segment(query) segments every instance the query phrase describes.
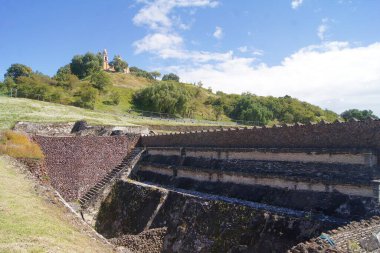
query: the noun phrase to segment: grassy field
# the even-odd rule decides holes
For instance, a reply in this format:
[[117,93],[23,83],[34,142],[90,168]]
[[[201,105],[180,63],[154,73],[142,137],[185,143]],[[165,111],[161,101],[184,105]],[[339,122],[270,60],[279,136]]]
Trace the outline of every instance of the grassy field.
[[112,248],[92,238],[88,234],[84,233],[82,225],[77,224],[72,221],[72,214],[68,213],[62,206],[53,204],[46,198],[37,193],[35,189],[35,184],[33,180],[28,178],[16,167],[17,163],[5,156],[0,156],[0,252],[112,252]]
[[[57,104],[22,98],[12,98],[0,96],[0,129],[9,129],[18,121],[43,122],[71,122],[79,120],[85,120],[91,124],[98,125],[116,125],[120,126],[143,125],[189,125],[189,123],[170,121],[152,120],[144,118],[133,118],[84,109],[76,107]],[[193,125],[208,125],[206,124],[190,124]]]

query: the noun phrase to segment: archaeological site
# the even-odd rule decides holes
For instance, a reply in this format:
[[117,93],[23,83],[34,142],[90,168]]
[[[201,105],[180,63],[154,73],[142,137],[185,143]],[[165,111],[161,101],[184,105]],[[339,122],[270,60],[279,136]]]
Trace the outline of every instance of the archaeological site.
[[269,127],[225,128],[157,134],[144,127],[93,127],[82,121],[74,123],[41,124],[18,122],[14,130],[26,132],[41,148],[45,156],[44,161],[32,171],[41,177],[45,177],[82,219],[117,248],[132,252],[290,252],[378,252],[380,248],[380,208],[380,169],[379,165],[380,137],[380,121],[370,119],[363,121],[285,125]]

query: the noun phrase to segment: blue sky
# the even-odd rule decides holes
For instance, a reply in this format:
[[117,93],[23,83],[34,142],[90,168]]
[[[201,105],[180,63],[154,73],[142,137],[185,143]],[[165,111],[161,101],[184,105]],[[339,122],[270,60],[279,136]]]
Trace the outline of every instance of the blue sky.
[[89,51],[96,52],[106,48],[111,56],[118,53],[131,65],[145,69],[177,73],[183,81],[192,82],[202,81],[206,87],[231,93],[251,92],[260,95],[284,96],[290,95],[338,112],[348,108],[371,109],[380,115],[380,14],[380,1],[374,0],[151,0],[126,1],[122,0],[33,0],[0,0],[0,77],[12,63],[23,63],[48,75],[53,75],[59,67],[68,64],[73,55]]

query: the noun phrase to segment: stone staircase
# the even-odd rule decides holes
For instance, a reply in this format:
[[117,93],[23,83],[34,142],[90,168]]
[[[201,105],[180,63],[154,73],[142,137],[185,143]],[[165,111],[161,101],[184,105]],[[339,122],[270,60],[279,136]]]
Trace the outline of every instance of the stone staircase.
[[79,202],[82,208],[86,208],[91,200],[95,197],[112,181],[116,178],[121,177],[122,173],[129,169],[132,169],[134,163],[136,163],[140,157],[144,150],[143,148],[134,148],[123,160],[120,164],[116,166],[113,170],[108,173],[94,186],[84,195],[79,199]]

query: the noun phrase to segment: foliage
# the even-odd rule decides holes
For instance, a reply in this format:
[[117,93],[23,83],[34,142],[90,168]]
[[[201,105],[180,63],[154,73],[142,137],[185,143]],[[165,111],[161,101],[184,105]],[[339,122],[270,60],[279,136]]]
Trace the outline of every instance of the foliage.
[[90,109],[94,109],[98,96],[98,90],[89,85],[82,85],[82,86],[76,94],[77,100],[76,98],[75,105],[76,105],[80,107]]
[[239,120],[249,121],[253,121],[261,125],[266,125],[269,121],[269,120],[273,119],[273,113],[270,111],[256,100],[255,101],[255,96],[248,93],[245,93],[238,99],[234,108],[231,114],[232,117]]
[[30,158],[39,159],[43,158],[43,154],[40,148],[37,144],[33,142],[24,134],[12,131],[7,131],[3,133],[0,133],[0,154],[5,154],[17,158]]
[[91,78],[90,83],[93,87],[97,89],[101,92],[106,92],[112,85],[111,79],[107,73],[103,71],[99,71],[91,75]]
[[370,117],[375,119],[379,119],[375,114],[374,116],[373,111],[369,110],[363,110],[353,109],[349,109],[351,110],[347,110],[342,113],[341,116],[343,118],[347,121],[356,118],[354,119],[363,120],[367,119]]
[[179,82],[179,78],[180,79],[178,75],[177,77],[177,75],[173,73],[168,73],[170,74],[166,74],[162,77],[162,81],[174,81]]
[[161,73],[157,71],[152,71],[154,72],[150,72],[151,76],[153,76],[154,79],[156,79],[161,76]]
[[139,108],[145,110],[164,113],[186,115],[188,111],[190,96],[189,92],[187,90],[183,85],[170,82],[162,82],[156,85],[150,86],[135,93],[133,100],[135,105]]
[[119,92],[115,91],[113,91],[109,94],[108,99],[108,100],[103,102],[104,104],[113,105],[118,105],[120,102],[121,97]]
[[133,75],[140,77],[143,77],[149,79],[154,79],[154,78],[151,73],[148,72],[144,70],[140,69],[136,67],[131,67],[130,69],[130,73]]
[[77,55],[73,57],[70,64],[70,68],[71,72],[79,78],[81,79],[100,71],[102,68],[103,59],[100,53],[96,54],[94,54],[89,52],[84,55]]
[[70,65],[66,65],[60,68],[59,68],[56,74],[53,78],[53,79],[57,81],[57,85],[66,89],[72,89],[79,81],[78,77],[72,74],[70,67]]
[[33,73],[29,77],[23,76],[17,78],[14,86],[17,90],[17,97],[23,97],[41,100],[45,100],[59,103],[68,104],[71,102],[71,95],[65,91],[62,87],[57,87],[57,81],[48,77],[48,76]]
[[110,66],[112,66],[116,72],[123,72],[125,71],[123,70],[128,68],[128,63],[126,61],[122,60],[122,58],[118,55],[116,55],[110,63]]
[[21,64],[12,64],[7,70],[4,76],[6,78],[8,77],[14,79],[14,80],[19,77],[24,76],[28,76],[32,73],[32,69],[29,67],[25,65]]

